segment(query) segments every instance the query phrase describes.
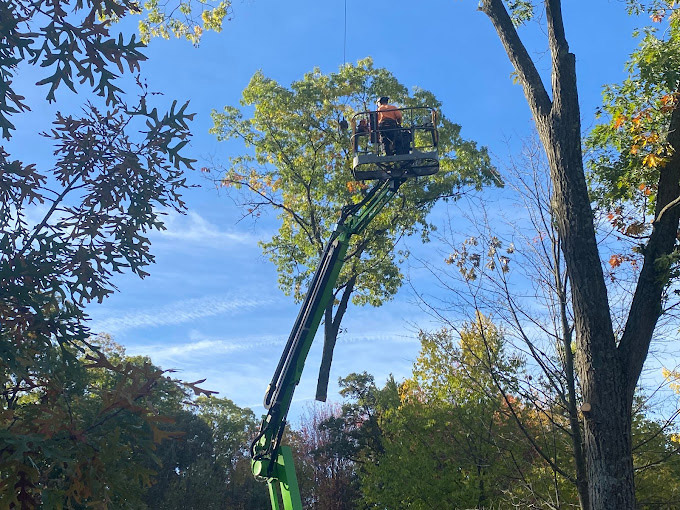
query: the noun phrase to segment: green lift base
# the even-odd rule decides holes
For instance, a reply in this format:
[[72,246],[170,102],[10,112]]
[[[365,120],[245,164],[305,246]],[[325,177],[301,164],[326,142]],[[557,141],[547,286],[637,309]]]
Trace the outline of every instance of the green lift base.
[[[276,478],[267,479],[272,507],[272,510],[302,510],[302,503],[298,484],[294,466],[291,448],[285,445],[280,447],[279,454],[275,468]],[[280,506],[280,501],[283,501],[283,507]]]

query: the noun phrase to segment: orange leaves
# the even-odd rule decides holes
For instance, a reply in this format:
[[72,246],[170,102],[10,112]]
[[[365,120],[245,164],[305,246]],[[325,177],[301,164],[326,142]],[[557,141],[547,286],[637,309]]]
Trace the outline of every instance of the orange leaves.
[[[623,208],[617,207],[614,211],[610,211],[607,215],[607,219],[614,228],[620,233],[629,237],[639,238],[645,235],[650,226],[649,222],[644,218],[635,218],[629,215],[624,214]],[[649,196],[653,191],[644,183],[639,186],[639,189],[645,197]],[[610,260],[610,265],[612,261]]]
[[627,141],[632,143],[628,150],[629,156],[638,156],[643,167],[653,169],[665,165],[672,150],[659,131],[659,113],[666,113],[675,109],[677,105],[677,94],[666,94],[657,100],[652,106],[641,109],[634,114],[629,116],[622,113],[616,114],[613,118],[610,125],[617,130],[625,129],[628,133],[621,133],[625,137],[631,136]]
[[626,120],[626,116],[622,115],[617,115],[614,119],[614,128],[617,129],[621,128],[627,119]]
[[662,97],[660,101],[661,101],[662,105],[666,106],[671,105],[675,105],[677,102],[677,98],[678,94],[676,93],[672,93],[674,94],[667,94],[663,96]]
[[620,267],[624,262],[629,262],[634,270],[638,267],[637,261],[634,257],[630,255],[618,254],[612,254],[608,262],[612,269],[616,269]]
[[665,13],[663,10],[658,10],[650,16],[652,20],[654,23],[658,23],[662,21],[664,19]]
[[669,113],[673,111],[677,107],[678,103],[678,95],[677,91],[676,93],[668,94],[664,95],[660,100],[661,105],[659,110],[663,113]]
[[355,192],[366,190],[368,187],[368,185],[362,181],[348,181],[346,185],[349,192],[352,193],[357,193]]

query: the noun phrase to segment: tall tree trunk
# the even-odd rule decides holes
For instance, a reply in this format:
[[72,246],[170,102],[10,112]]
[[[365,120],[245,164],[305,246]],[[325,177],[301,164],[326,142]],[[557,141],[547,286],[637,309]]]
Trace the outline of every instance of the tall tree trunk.
[[519,37],[501,0],[483,0],[479,8],[489,16],[516,70],[532,112],[539,135],[547,155],[554,190],[553,207],[572,292],[575,336],[577,348],[576,366],[587,411],[583,413],[585,454],[590,503],[593,510],[635,510],[631,437],[631,410],[627,381],[617,347],[609,311],[607,292],[596,242],[593,218],[584,172],[581,148],[581,131],[574,56],[569,50],[565,36],[559,0],[545,0],[549,43],[552,56],[552,101],[534,65]]

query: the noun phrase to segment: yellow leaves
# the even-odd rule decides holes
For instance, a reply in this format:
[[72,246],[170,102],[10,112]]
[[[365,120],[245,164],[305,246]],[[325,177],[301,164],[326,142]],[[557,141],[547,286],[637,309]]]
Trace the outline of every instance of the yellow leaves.
[[654,168],[665,165],[666,159],[654,153],[650,153],[644,157],[643,162],[643,166],[650,168]]
[[657,143],[659,140],[659,135],[656,133],[649,133],[651,134],[644,136],[646,143],[653,144]]
[[[680,394],[680,372],[673,370],[669,370],[663,366],[662,370],[662,374],[664,378],[668,383],[671,390],[677,394]],[[671,435],[671,440],[676,443],[680,444],[680,435],[678,434]]]
[[676,393],[680,394],[680,372],[673,370],[674,371],[669,370],[664,367],[662,370],[662,374],[665,380],[669,382],[669,387]]

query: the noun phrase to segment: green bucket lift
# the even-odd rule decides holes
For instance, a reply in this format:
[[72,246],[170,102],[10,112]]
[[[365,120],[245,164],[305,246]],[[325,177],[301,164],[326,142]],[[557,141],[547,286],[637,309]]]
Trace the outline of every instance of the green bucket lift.
[[[327,306],[331,299],[352,236],[361,233],[383,208],[396,194],[399,188],[408,178],[431,175],[438,171],[436,113],[432,108],[403,108],[405,123],[397,129],[403,138],[400,153],[386,156],[377,125],[377,112],[361,112],[352,118],[353,175],[356,180],[379,180],[359,203],[343,207],[340,219],[327,244],[271,382],[264,397],[264,404],[267,414],[250,448],[253,475],[268,484],[271,500],[272,510],[303,510],[290,447],[280,445],[294,391],[300,379],[308,353]],[[357,132],[358,124],[372,126],[368,132]],[[367,122],[361,123],[363,117]]]

